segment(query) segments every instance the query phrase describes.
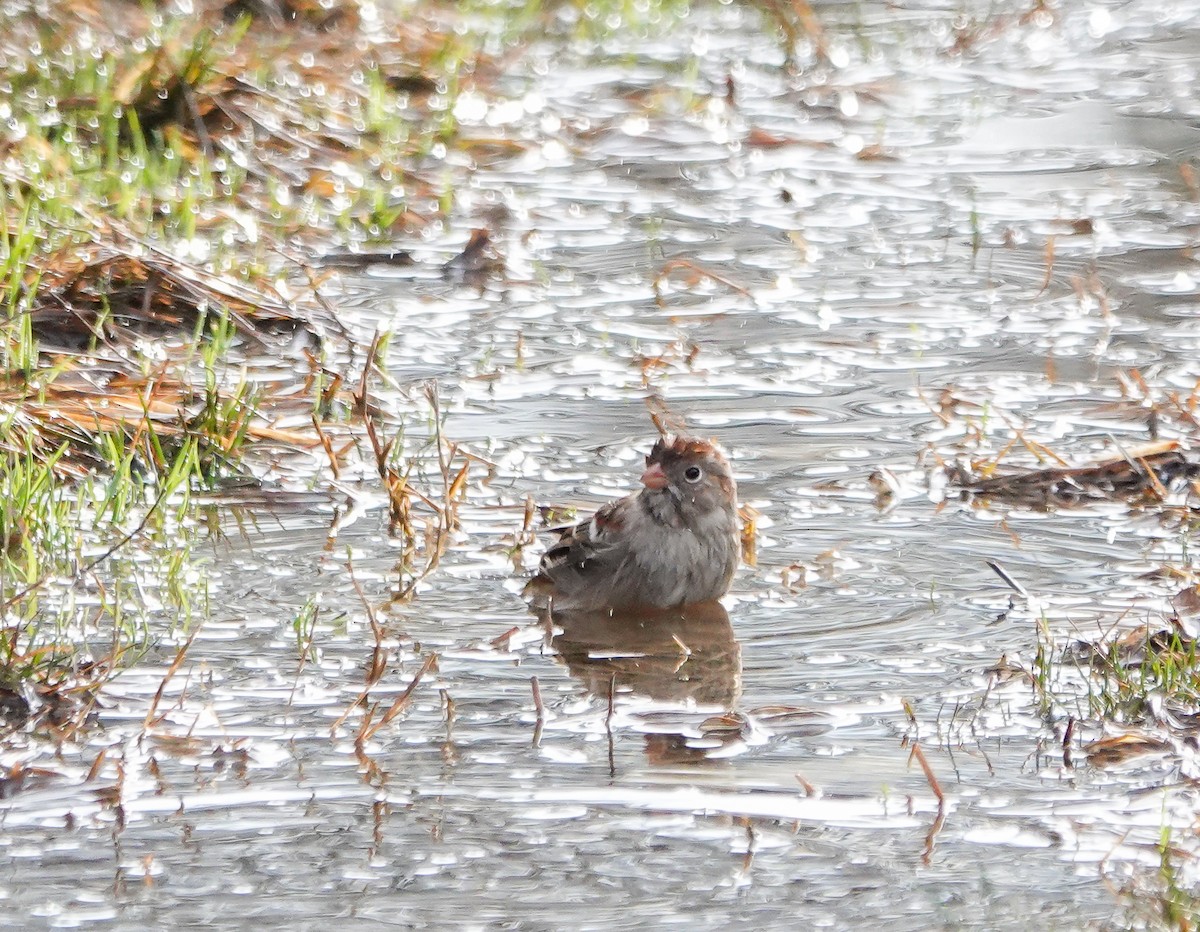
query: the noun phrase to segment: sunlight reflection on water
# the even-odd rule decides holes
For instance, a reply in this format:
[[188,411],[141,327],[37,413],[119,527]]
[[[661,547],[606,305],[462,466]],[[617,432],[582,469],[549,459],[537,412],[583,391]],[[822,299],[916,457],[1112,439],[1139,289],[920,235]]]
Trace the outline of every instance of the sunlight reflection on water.
[[[1122,882],[1157,869],[1162,828],[1191,829],[1195,790],[1162,779],[1176,765],[1155,757],[1126,775],[1062,767],[1058,723],[1041,717],[1027,679],[991,680],[1000,659],[1031,657],[1039,618],[1017,606],[984,561],[995,558],[1048,606],[1049,623],[1065,638],[1157,611],[1165,590],[1152,561],[1182,560],[1186,541],[1153,519],[1139,523],[1118,506],[1048,513],[934,502],[917,456],[958,442],[969,421],[992,456],[1025,424],[1057,451],[1086,462],[1116,437],[1132,446],[1147,436],[1137,404],[1122,406],[1116,371],[1153,362],[1163,385],[1195,383],[1194,261],[1169,246],[1191,243],[1198,212],[1179,184],[1176,156],[1196,143],[1194,61],[1167,57],[1175,97],[1156,114],[1129,113],[1154,96],[1156,62],[1117,54],[1200,29],[1194,15],[1159,20],[1164,5],[1144,1],[1043,29],[1010,24],[970,67],[931,54],[922,10],[883,28],[888,9],[867,4],[861,27],[881,52],[838,78],[863,84],[860,108],[824,109],[735,31],[717,29],[699,83],[719,88],[731,60],[740,62],[738,105],[721,120],[688,109],[640,112],[625,83],[689,94],[674,44],[651,45],[630,72],[556,60],[553,76],[531,77],[545,106],[527,116],[535,139],[546,112],[590,124],[557,140],[576,156],[478,167],[470,184],[501,191],[514,219],[501,233],[522,277],[473,291],[427,272],[374,269],[346,283],[340,306],[354,334],[393,328],[387,370],[399,382],[438,377],[450,436],[496,466],[488,482],[473,486],[462,533],[413,602],[388,604],[399,554],[387,540],[378,496],[328,544],[333,500],[238,524],[224,511],[227,539],[212,543],[213,613],[160,709],[180,743],[127,749],[120,807],[66,765],[58,784],[3,799],[4,900],[63,905],[38,917],[62,925],[106,918],[114,901],[126,925],[152,924],[156,908],[234,928],[242,915],[208,915],[232,871],[245,901],[285,923],[351,913],[371,923],[437,923],[457,910],[481,923],[517,918],[539,926],[613,922],[648,927],[671,913],[705,929],[752,919],[761,928],[885,918],[900,927],[1023,928],[1030,913],[1069,927],[1108,920],[1118,908],[1100,873]],[[651,388],[698,429],[718,434],[734,455],[743,494],[766,518],[756,566],[740,573],[711,669],[627,657],[577,631],[547,636],[528,615],[512,581],[512,546],[525,502],[589,509],[628,488],[652,430],[642,400]],[[391,706],[432,648],[441,658],[397,722],[356,748],[352,726],[329,730],[358,696],[372,636],[354,581],[377,607],[393,660],[372,701]],[[119,679],[101,712],[103,744],[134,735],[174,653],[171,647]],[[877,509],[868,476],[884,465],[912,484],[891,511]],[[910,750],[919,741],[947,796],[944,827],[929,841],[938,805]],[[321,604],[308,652],[297,612],[310,595]],[[1056,223],[1093,219],[1103,235],[1062,235]],[[483,98],[460,99],[460,119],[487,119]],[[878,158],[856,158],[849,135],[882,146]],[[1081,300],[1094,267],[1106,291]],[[960,395],[958,408],[940,418],[943,391]],[[1050,284],[1044,284],[1049,237],[1057,244]],[[669,259],[696,261],[657,282]],[[749,146],[750,127],[781,137]]]

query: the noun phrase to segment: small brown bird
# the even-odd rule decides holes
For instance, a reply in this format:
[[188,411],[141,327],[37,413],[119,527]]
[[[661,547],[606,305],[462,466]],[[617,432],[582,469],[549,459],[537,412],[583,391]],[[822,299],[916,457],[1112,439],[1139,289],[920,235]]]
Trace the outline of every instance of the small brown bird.
[[535,593],[535,604],[574,611],[661,609],[715,600],[727,592],[738,564],[740,544],[736,486],[728,460],[713,442],[678,435],[658,440],[647,457],[640,491],[602,506],[590,519],[561,531],[558,541],[547,550],[527,591]]

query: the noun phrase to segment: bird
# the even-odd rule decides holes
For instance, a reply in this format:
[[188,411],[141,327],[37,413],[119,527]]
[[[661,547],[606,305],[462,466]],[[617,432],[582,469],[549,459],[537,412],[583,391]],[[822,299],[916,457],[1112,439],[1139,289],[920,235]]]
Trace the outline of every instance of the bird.
[[729,461],[715,442],[685,435],[665,435],[658,440],[647,455],[639,491],[601,506],[589,519],[563,529],[541,559],[538,572],[526,588],[537,608],[567,611],[620,611],[669,609],[716,600],[728,591],[738,565],[741,547],[736,484]]

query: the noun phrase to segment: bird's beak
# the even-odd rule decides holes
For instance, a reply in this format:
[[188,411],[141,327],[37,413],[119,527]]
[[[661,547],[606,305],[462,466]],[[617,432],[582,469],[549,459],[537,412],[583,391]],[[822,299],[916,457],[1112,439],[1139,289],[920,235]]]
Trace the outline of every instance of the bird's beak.
[[640,481],[649,489],[656,490],[667,487],[668,479],[660,464],[655,463],[647,468],[640,477]]

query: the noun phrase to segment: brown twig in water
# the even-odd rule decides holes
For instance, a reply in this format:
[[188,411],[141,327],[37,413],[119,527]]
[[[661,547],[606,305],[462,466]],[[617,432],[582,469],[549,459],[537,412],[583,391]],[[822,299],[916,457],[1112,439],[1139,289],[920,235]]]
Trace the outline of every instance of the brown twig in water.
[[373,737],[379,730],[391,722],[407,707],[416,688],[424,676],[435,666],[439,655],[435,653],[431,653],[405,689],[398,697],[378,721],[372,724],[367,720],[356,738],[356,746],[360,747]]
[[383,645],[385,633],[374,610],[354,573],[352,564],[347,562],[346,567],[352,583],[365,609],[372,632],[374,643],[371,657],[364,674],[364,688],[352,703],[334,723],[330,728],[332,734],[343,724],[354,709],[365,705],[371,690],[381,679],[387,668],[388,659],[387,652]]
[[741,872],[743,876],[749,875],[753,863],[756,850],[757,837],[753,823],[749,818],[744,818],[744,824],[746,832],[746,851],[744,855],[741,867]]
[[658,391],[652,389],[647,394],[644,401],[653,424],[661,436],[684,433],[688,431],[686,419],[682,416],[671,410],[666,401]]
[[[457,445],[445,440],[441,432],[440,406],[434,382],[425,385],[425,395],[431,407],[436,427],[435,439],[443,488],[443,500],[439,503],[417,490],[409,480],[416,463],[410,460],[402,474],[388,464],[399,437],[383,442],[376,426],[375,417],[366,402],[368,363],[356,397],[356,407],[363,423],[374,454],[377,471],[388,497],[391,531],[400,537],[403,544],[400,559],[400,584],[394,598],[401,601],[411,598],[420,582],[436,569],[450,542],[451,533],[458,523],[458,507],[464,495],[469,474],[470,458],[452,477],[451,467],[458,452]],[[419,548],[412,501],[415,497],[435,514],[424,522],[424,564],[418,568],[414,563]],[[371,359],[378,352],[378,337],[372,345]]]
[[652,284],[657,304],[662,307],[664,303],[661,291],[662,284],[676,269],[685,269],[691,271],[699,276],[707,278],[724,285],[742,296],[753,300],[753,295],[748,289],[717,273],[702,266],[694,261],[683,259],[674,259],[666,262],[659,271]]
[[315,411],[311,418],[312,423],[322,446],[325,451],[330,464],[331,472],[335,481],[340,479],[340,463],[339,458],[335,453],[333,449],[332,443],[324,430],[320,420]]
[[374,640],[374,644],[371,662],[366,671],[365,681],[368,688],[378,682],[386,668],[386,651],[383,647],[384,631],[373,606],[367,598],[354,572],[352,563],[348,561],[346,565],[349,576],[367,616]]
[[532,743],[532,747],[539,747],[545,719],[545,712],[538,679],[536,676],[531,676],[531,688],[536,714],[535,728]]
[[1038,294],[1044,293],[1052,280],[1054,267],[1056,238],[1053,235],[1047,238],[1044,254],[1046,264],[1045,273]]
[[911,747],[910,754],[910,761],[915,758],[918,762],[935,796],[938,800],[940,804],[945,802],[945,796],[918,742],[914,741]]
[[511,642],[511,638],[521,630],[519,626],[514,626],[489,642],[490,646],[499,650],[508,650]]
[[615,777],[615,754],[614,739],[611,724],[614,713],[617,675],[614,671],[609,680],[607,711],[605,725],[607,737],[609,769],[610,777]]
[[925,839],[925,845],[922,856],[923,863],[928,865],[931,859],[936,839],[944,825],[946,816],[945,809],[945,796],[936,777],[921,748],[919,742],[913,741],[911,748],[909,760],[916,759],[921,767],[931,789],[938,801],[938,808],[936,816]]
[[456,713],[456,705],[452,697],[447,689],[441,688],[439,693],[443,703],[446,726],[446,734],[445,743],[449,746],[452,741],[453,726]]
[[97,778],[107,758],[107,749],[101,749],[94,760],[84,781],[85,783],[89,783]]
[[152,720],[165,691],[166,686],[178,671],[188,651],[198,634],[201,626],[197,625],[177,652],[176,655],[158,687],[143,722],[143,734],[153,724]]
[[922,854],[922,863],[927,866],[931,863],[932,855],[934,850],[936,839],[945,824],[946,815],[944,803],[939,801],[936,817],[925,837],[925,845]]

